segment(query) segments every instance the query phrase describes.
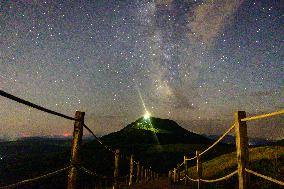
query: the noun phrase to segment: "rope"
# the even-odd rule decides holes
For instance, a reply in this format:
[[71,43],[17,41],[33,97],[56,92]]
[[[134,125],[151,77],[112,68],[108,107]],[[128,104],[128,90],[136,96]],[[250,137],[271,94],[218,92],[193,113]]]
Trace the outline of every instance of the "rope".
[[197,156],[193,157],[189,159],[187,159],[185,158],[186,162],[187,161],[193,160],[197,158]]
[[198,182],[198,179],[196,179],[190,178],[187,174],[186,177],[190,180],[194,182]]
[[98,175],[94,172],[82,166],[78,167],[79,169],[90,175],[97,177]]
[[[106,149],[113,153],[115,153],[115,151],[113,150],[108,146],[103,143],[94,133],[89,127],[84,124],[83,127],[85,128],[90,132],[97,142],[98,142]],[[130,156],[129,158],[128,156],[121,153],[120,156],[122,158],[126,158],[124,159],[130,160]]]
[[[83,124],[83,127],[87,129],[92,135],[95,139],[97,141],[106,149],[111,152],[115,154],[115,151],[113,150],[108,146],[103,143],[94,133],[87,125]],[[120,157],[126,159],[126,160],[130,160],[131,158],[129,156],[125,155],[120,152]],[[136,164],[139,164],[135,161],[132,161]],[[84,171],[86,171],[85,169]],[[123,176],[122,178],[124,178]]]
[[97,141],[102,145],[105,147],[103,148],[105,148],[111,152],[114,153],[116,152],[113,150],[108,146],[103,143],[94,133],[89,127],[84,124],[83,123],[83,127],[87,129],[92,135],[95,139]]
[[22,99],[10,94],[5,92],[2,90],[0,90],[0,95],[7,98],[17,102],[31,107],[47,113],[49,113],[63,118],[71,120],[76,120],[76,119],[60,113],[47,109],[38,105],[32,103],[28,101]]
[[245,118],[241,119],[241,121],[246,121],[258,119],[269,117],[278,115],[283,114],[284,114],[284,109],[279,111],[266,114],[254,116],[253,117]]
[[235,171],[223,177],[217,179],[211,180],[200,179],[200,181],[210,183],[216,182],[228,179],[234,175],[238,173],[238,170]]
[[16,187],[18,188],[19,186],[27,184],[33,182],[43,179],[47,178],[54,175],[58,174],[70,168],[72,166],[69,166],[64,168],[51,172],[46,174],[35,178],[29,179],[24,180],[13,184],[1,187],[0,188],[1,189],[7,189],[16,188]]
[[185,163],[183,162],[178,166],[180,167]]
[[232,125],[231,128],[228,129],[220,138],[209,147],[205,150],[199,154],[199,156],[203,155],[205,153],[215,146],[216,145],[230,132],[231,132],[231,131],[235,126],[236,125]]
[[282,181],[277,180],[272,178],[258,173],[253,171],[246,168],[245,167],[245,171],[252,174],[262,178],[270,181],[280,185],[284,186],[284,182]]
[[[108,146],[103,143],[94,133],[87,125],[83,124],[83,127],[89,131],[95,139],[97,141],[101,144],[104,148],[113,153],[115,153],[115,151],[113,150]],[[121,153],[120,156],[122,158],[124,158],[128,160],[132,159],[128,156]],[[135,161],[132,161],[136,164],[139,164]]]
[[183,179],[178,179],[181,181],[185,180],[186,177],[181,178]]

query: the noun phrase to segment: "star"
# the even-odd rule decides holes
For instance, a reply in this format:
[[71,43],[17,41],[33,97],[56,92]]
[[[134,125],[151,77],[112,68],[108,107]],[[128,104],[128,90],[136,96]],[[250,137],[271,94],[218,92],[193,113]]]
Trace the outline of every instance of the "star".
[[[74,115],[75,109],[86,112],[86,123],[98,132],[104,134],[121,129],[130,122],[144,116],[147,110],[157,117],[181,120],[187,130],[193,129],[191,122],[197,120],[200,125],[194,132],[205,134],[212,132],[210,125],[203,125],[204,118],[215,120],[217,116],[227,124],[236,110],[245,109],[249,114],[277,110],[281,101],[280,92],[283,84],[281,80],[283,59],[281,52],[283,31],[281,5],[280,1],[214,1],[212,6],[211,1],[130,1],[79,2],[39,1],[9,1],[1,7],[0,24],[1,29],[0,38],[0,88],[17,96],[69,115]],[[1,122],[1,136],[17,136],[12,131],[23,129],[21,124],[23,119],[13,111],[22,106],[0,99],[0,115],[5,115],[5,119]],[[24,128],[31,136],[63,133],[70,128],[70,123],[63,123],[58,127],[52,127],[57,118],[45,118],[41,116],[31,116],[29,126]],[[279,128],[271,127],[271,132],[261,132],[261,136],[275,138],[279,137]],[[102,123],[106,122],[110,125],[106,130]]]

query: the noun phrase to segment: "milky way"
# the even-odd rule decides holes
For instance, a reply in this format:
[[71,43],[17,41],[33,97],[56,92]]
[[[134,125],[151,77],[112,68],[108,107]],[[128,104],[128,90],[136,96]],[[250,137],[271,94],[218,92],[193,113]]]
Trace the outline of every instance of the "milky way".
[[[281,42],[284,33],[280,23],[284,8],[280,1],[211,0],[205,1],[198,0],[116,1],[54,1],[28,0],[26,1],[1,1],[0,13],[0,89],[53,110],[72,116],[78,110],[86,112],[86,123],[99,134],[103,134],[118,130],[143,115],[148,110],[152,116],[173,119],[189,130],[204,134],[220,134],[232,123],[234,111],[244,110],[250,115],[281,110],[281,89],[283,85],[283,46]],[[29,108],[3,98],[0,101],[0,112],[1,118],[0,129],[1,137],[14,137],[44,135],[68,135],[72,133],[73,123]],[[280,117],[252,124],[251,136],[277,138],[284,137],[279,133],[284,133],[283,121]]]

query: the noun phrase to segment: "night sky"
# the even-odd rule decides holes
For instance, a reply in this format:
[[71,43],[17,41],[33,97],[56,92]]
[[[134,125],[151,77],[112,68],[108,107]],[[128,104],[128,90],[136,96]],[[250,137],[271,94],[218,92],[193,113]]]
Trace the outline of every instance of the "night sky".
[[[143,115],[147,110],[155,117],[173,119],[186,129],[203,134],[220,134],[232,125],[234,111],[245,110],[248,115],[252,115],[277,111],[283,108],[281,100],[283,88],[283,16],[284,4],[279,0],[164,0],[146,1],[142,0],[52,1],[31,0],[7,1],[0,0],[0,89],[35,103],[73,117],[76,110],[86,111],[85,123],[99,135],[119,130]],[[11,138],[29,136],[71,135],[73,129],[73,122],[29,108],[23,105],[0,97],[0,137]],[[249,123],[249,133],[251,137],[263,137],[277,139],[283,137],[284,129],[283,118],[277,117]]]

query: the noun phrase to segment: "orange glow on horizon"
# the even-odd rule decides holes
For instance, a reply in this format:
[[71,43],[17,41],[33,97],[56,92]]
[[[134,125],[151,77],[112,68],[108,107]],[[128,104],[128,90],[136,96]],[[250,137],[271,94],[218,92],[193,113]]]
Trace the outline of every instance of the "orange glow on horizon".
[[68,137],[71,136],[71,133],[65,132],[63,134],[64,137]]

